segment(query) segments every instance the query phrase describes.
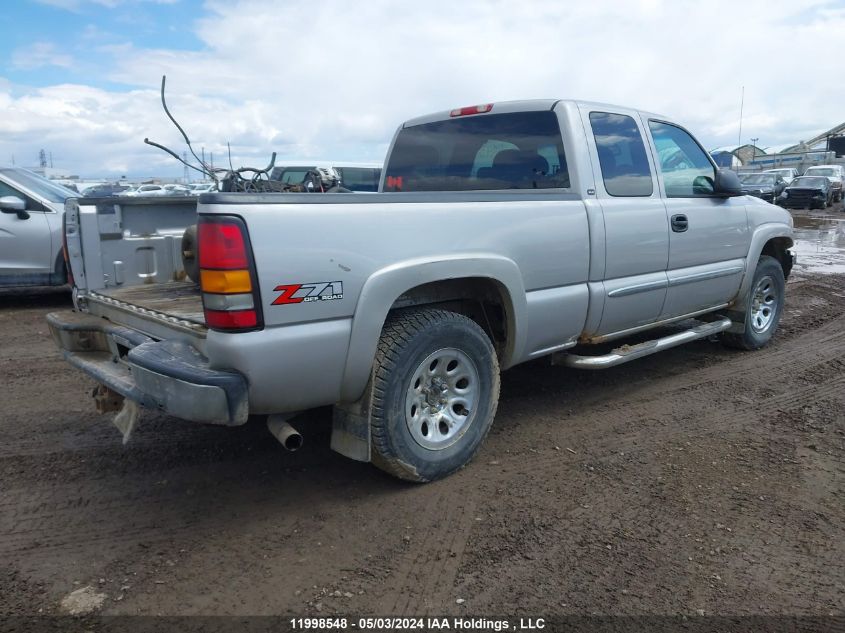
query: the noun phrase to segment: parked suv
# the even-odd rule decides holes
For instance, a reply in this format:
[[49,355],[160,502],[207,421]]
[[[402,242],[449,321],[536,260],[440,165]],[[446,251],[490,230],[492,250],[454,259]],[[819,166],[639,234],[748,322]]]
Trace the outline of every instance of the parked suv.
[[17,168],[1,168],[0,173],[0,286],[26,286],[59,285],[66,283],[66,268],[62,253],[62,222],[65,200],[79,194],[25,169]]

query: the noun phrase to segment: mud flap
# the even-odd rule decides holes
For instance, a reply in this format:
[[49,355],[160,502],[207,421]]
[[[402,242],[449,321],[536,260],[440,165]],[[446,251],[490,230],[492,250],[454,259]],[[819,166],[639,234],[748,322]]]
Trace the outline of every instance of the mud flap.
[[333,407],[333,424],[330,445],[331,449],[351,459],[370,463],[371,458],[370,416],[371,406],[372,377],[364,394],[357,402],[338,404]]

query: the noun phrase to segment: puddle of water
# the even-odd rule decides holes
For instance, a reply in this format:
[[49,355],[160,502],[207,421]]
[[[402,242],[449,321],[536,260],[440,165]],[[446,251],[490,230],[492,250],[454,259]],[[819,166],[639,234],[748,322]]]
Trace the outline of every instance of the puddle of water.
[[805,272],[818,273],[840,273],[845,274],[845,214],[829,215],[822,214],[816,215],[806,215],[793,211],[795,243],[792,250],[797,256],[796,268]]

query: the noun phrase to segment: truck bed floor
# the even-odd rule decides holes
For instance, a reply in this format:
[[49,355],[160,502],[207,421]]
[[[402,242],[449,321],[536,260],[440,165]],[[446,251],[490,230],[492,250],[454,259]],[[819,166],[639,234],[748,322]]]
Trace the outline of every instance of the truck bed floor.
[[191,281],[173,281],[169,282],[118,288],[109,288],[96,291],[100,295],[128,304],[196,323],[201,325],[205,325],[200,287]]

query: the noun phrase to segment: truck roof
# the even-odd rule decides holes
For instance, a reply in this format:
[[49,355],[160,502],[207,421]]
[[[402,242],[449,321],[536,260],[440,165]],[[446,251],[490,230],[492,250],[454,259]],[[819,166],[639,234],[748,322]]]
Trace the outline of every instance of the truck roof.
[[[671,120],[664,115],[641,110],[636,108],[597,102],[568,99],[532,99],[528,100],[520,100],[496,102],[489,102],[493,107],[492,112],[497,113],[505,113],[535,111],[551,110],[560,102],[570,103],[579,106],[585,106],[589,108],[596,108],[616,110],[627,110],[633,112],[641,112],[647,116],[660,119]],[[427,123],[450,119],[454,108],[413,118],[405,122],[402,127],[410,127]]]

